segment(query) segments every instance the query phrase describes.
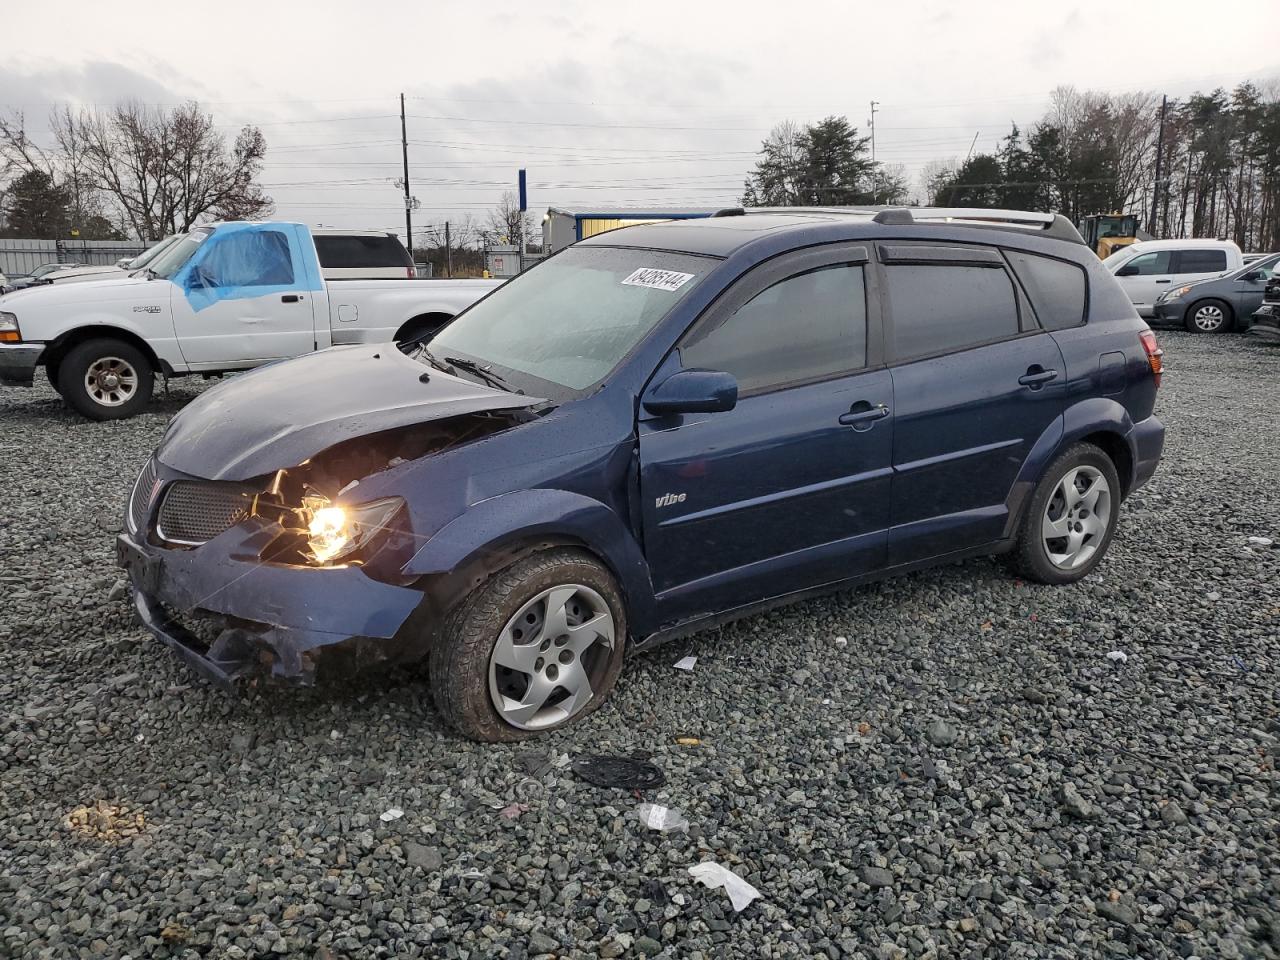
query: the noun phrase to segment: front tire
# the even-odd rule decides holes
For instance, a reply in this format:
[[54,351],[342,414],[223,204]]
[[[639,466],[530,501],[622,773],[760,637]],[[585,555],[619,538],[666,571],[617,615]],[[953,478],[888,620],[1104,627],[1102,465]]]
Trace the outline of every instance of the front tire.
[[1032,496],[1022,520],[1011,559],[1014,569],[1025,578],[1047,584],[1058,585],[1076,582],[1093,570],[1103,558],[1114,534],[1121,498],[1121,486],[1114,463],[1100,448],[1088,443],[1076,443],[1058,456],[1044,473]]
[[120,340],[103,338],[86,341],[71,349],[59,362],[57,372],[58,391],[73,408],[89,419],[99,421],[129,418],[144,409],[152,394],[154,386],[154,372],[148,359],[137,347]]
[[626,637],[625,609],[620,591],[608,571],[582,551],[556,549],[531,555],[490,576],[447,614],[428,661],[432,696],[443,718],[463,736],[491,743],[523,739],[579,721],[603,704],[621,671]]
[[1227,303],[1218,299],[1206,299],[1193,303],[1186,311],[1184,317],[1184,325],[1189,332],[1214,334],[1225,332],[1232,327],[1232,311]]

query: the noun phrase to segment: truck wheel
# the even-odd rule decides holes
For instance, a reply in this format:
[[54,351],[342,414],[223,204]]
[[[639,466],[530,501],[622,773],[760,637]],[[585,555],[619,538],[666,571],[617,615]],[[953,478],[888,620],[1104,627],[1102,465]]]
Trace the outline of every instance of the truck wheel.
[[100,421],[127,418],[141,411],[151,397],[154,385],[154,372],[148,359],[139,349],[123,341],[111,339],[93,339],[80,344],[70,350],[60,361],[57,375],[59,392],[73,408],[89,419]]
[[1011,560],[1015,571],[1028,579],[1054,585],[1073,583],[1083,578],[1101,561],[1112,539],[1118,516],[1121,488],[1117,472],[1110,458],[1099,447],[1086,443],[1076,443],[1057,457],[1043,475],[1032,496],[1022,520]]
[[1193,304],[1185,311],[1184,324],[1187,330],[1193,333],[1218,333],[1227,331],[1231,328],[1232,314],[1230,306],[1222,300],[1214,299],[1204,299]]
[[621,595],[610,573],[583,552],[557,549],[529,556],[492,575],[448,613],[432,648],[429,665],[432,696],[443,718],[466,738],[490,742],[519,740],[578,721],[599,707],[608,696],[622,668],[626,631],[625,610]]

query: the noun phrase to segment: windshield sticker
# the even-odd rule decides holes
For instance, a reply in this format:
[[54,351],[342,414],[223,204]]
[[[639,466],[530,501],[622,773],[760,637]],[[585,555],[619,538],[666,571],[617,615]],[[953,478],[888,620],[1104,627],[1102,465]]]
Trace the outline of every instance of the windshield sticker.
[[630,285],[653,288],[669,291],[675,291],[695,276],[692,274],[654,268],[640,268],[621,281],[625,285]]

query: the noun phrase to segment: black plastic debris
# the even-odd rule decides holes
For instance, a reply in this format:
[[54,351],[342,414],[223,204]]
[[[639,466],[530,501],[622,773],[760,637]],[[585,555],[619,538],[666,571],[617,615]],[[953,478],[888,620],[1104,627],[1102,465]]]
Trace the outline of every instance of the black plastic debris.
[[659,787],[665,783],[665,778],[661,770],[651,762],[635,758],[610,756],[588,756],[573,761],[572,769],[579,778],[597,787],[611,787],[632,790],[644,790]]

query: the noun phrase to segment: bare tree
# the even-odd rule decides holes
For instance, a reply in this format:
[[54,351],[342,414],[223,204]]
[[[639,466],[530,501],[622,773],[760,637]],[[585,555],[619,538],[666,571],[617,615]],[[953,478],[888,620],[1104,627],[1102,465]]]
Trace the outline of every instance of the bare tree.
[[514,191],[505,191],[497,206],[489,213],[487,233],[493,236],[498,243],[518,244],[523,239],[528,240],[532,227],[531,219],[526,212],[520,210],[517,197]]
[[0,120],[0,176],[42,169],[69,191],[73,224],[105,216],[144,241],[187,230],[200,219],[258,219],[270,214],[274,205],[256,181],[266,149],[265,139],[258,128],[244,127],[229,147],[214,125],[212,116],[202,112],[195,101],[172,109],[149,108],[137,103],[124,103],[110,110],[60,108],[49,119],[57,150],[43,151],[29,138],[21,113]]
[[925,205],[939,202],[939,192],[953,180],[960,165],[955,156],[944,159],[934,159],[927,162],[920,171],[918,184],[921,190]]

